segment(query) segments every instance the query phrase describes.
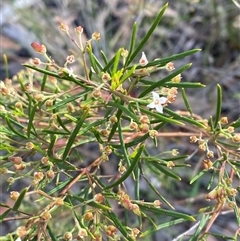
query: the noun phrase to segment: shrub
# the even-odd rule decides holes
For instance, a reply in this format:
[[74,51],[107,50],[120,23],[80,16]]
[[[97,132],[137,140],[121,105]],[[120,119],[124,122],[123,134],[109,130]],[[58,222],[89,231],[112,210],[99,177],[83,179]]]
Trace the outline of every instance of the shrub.
[[[20,192],[11,190],[10,197],[14,202],[12,206],[2,203],[5,210],[1,216],[1,222],[12,220],[9,214],[13,213],[15,220],[22,220],[15,232],[2,239],[7,240],[42,240],[149,240],[149,236],[156,231],[188,221],[192,222],[192,228],[177,237],[176,241],[186,237],[190,240],[205,240],[210,234],[221,237],[223,234],[211,234],[210,228],[226,206],[233,211],[239,224],[239,209],[236,203],[237,188],[233,184],[234,178],[239,178],[239,149],[240,135],[235,131],[240,125],[240,120],[229,123],[228,118],[221,116],[222,94],[221,86],[217,85],[216,115],[207,120],[193,114],[185,89],[190,88],[203,88],[202,83],[183,82],[180,75],[192,65],[186,64],[178,69],[174,68],[174,61],[199,52],[200,48],[191,50],[160,59],[150,60],[143,50],[146,43],[159,23],[167,7],[167,3],[160,11],[146,34],[139,40],[137,34],[137,24],[133,24],[129,48],[119,48],[111,59],[102,50],[100,58],[94,54],[93,47],[96,41],[102,41],[99,32],[94,32],[91,38],[84,44],[81,37],[84,30],[81,26],[75,28],[76,36],[72,36],[67,25],[61,22],[60,28],[73,42],[78,50],[80,56],[68,55],[63,66],[49,56],[45,45],[33,42],[32,47],[36,52],[44,57],[46,62],[37,58],[24,65],[27,69],[16,76],[20,86],[13,85],[12,80],[8,79],[1,83],[1,145],[1,174],[8,178],[9,187],[23,178],[27,184]],[[191,172],[191,166],[185,162],[189,156],[175,149],[160,151],[156,154],[152,153],[153,146],[157,147],[166,126],[170,128],[180,127],[185,128],[182,134],[188,134],[187,128],[191,128],[190,142],[203,152],[205,157],[202,162],[202,168],[190,179],[190,185],[202,178],[210,176],[205,199],[211,202],[209,206],[201,208],[201,212],[192,215],[174,210],[174,206],[159,191],[154,179],[163,183],[170,180],[177,185],[181,180],[180,171],[187,169]],[[180,112],[171,110],[171,104],[175,101],[180,90],[187,110]],[[140,184],[144,181],[152,195],[145,200],[141,195]],[[83,69],[83,74],[79,74],[69,66],[75,61],[79,62],[78,67]],[[166,70],[170,73],[163,78],[155,80],[154,73]],[[237,239],[238,230],[229,239]],[[131,180],[134,186],[127,185]]]

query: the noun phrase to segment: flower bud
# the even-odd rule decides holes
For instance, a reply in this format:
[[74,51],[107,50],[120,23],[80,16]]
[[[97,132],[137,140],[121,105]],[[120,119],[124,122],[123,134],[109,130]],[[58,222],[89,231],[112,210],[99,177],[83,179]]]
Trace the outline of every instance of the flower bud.
[[101,131],[100,129],[100,134],[104,137],[108,137],[109,133],[110,132],[106,129],[102,129]]
[[52,216],[51,215],[48,211],[44,211],[41,215],[41,218],[45,220],[49,220]]
[[97,203],[102,203],[103,202],[105,198],[104,197],[101,193],[99,193],[94,196],[94,201]]
[[171,169],[175,166],[174,162],[172,161],[168,161],[167,163],[167,167]]
[[112,124],[118,123],[117,122],[118,120],[116,116],[114,115],[115,116],[111,116],[109,119],[109,120],[111,123]]
[[22,108],[22,102],[16,102],[15,104],[15,108],[20,109]]
[[172,81],[173,83],[177,83],[181,82],[181,77],[182,79],[181,74],[179,74],[173,78]]
[[45,45],[42,45],[36,42],[34,42],[31,44],[32,48],[38,53],[41,54],[45,54],[46,53],[46,49]]
[[44,165],[48,165],[49,164],[49,160],[47,156],[46,157],[42,157],[41,161]]
[[0,174],[3,174],[1,175],[8,173],[8,169],[6,167],[2,167],[1,169],[0,167]]
[[162,203],[158,200],[156,200],[153,202],[154,206],[155,207],[160,208],[160,207]]
[[75,32],[78,34],[82,34],[84,29],[83,30],[82,26],[79,26],[75,28]]
[[71,232],[66,232],[63,237],[66,241],[71,241],[73,237]]
[[43,172],[34,172],[34,179],[38,181],[41,181],[44,177],[44,176]]
[[137,123],[132,121],[129,126],[130,129],[132,130],[136,130],[138,128],[138,124]]
[[41,64],[41,60],[38,58],[34,58],[32,62],[33,62],[33,64],[37,66]]
[[9,157],[9,160],[13,162],[13,163],[18,165],[22,163],[22,158],[19,156],[12,156],[14,157]]
[[14,166],[13,166],[15,169],[16,170],[22,171],[23,170],[26,168],[26,164],[22,163],[20,164],[14,164]]
[[61,31],[68,33],[69,29],[69,27],[64,23],[60,23],[60,26],[59,27]]
[[10,194],[10,198],[15,201],[17,200],[20,194],[19,192],[15,191],[11,191]]
[[69,63],[70,63],[70,64],[75,62],[75,60],[74,55],[69,55],[68,57],[67,55],[66,62]]
[[55,199],[55,204],[59,206],[65,205],[64,204],[64,203],[63,199],[58,197],[58,198]]
[[141,216],[141,212],[138,205],[136,204],[132,204],[132,210],[137,216]]
[[32,142],[27,142],[26,145],[26,149],[31,150],[32,148],[33,150],[35,146],[34,145]]
[[170,62],[166,64],[166,67],[165,65],[166,70],[171,71],[173,71],[175,69],[174,64],[173,62]]
[[94,32],[92,35],[92,39],[96,41],[100,40],[100,33],[98,32]]
[[118,171],[122,174],[126,171],[126,167],[121,165],[120,167],[119,165]]
[[101,78],[104,83],[110,80],[111,79],[111,75],[110,77],[109,73],[105,72],[107,73],[102,73],[102,74]]
[[26,236],[28,233],[28,231],[26,227],[25,226],[21,226],[17,228],[16,232],[17,236],[21,238],[22,237]]
[[52,170],[48,170],[46,173],[47,178],[51,179],[54,178],[55,175],[53,171]]
[[140,122],[143,124],[149,124],[150,123],[149,119],[147,115],[142,115],[140,118]]
[[158,133],[156,130],[151,130],[149,131],[149,135],[152,139],[153,138],[157,137]]
[[233,135],[232,141],[236,143],[239,143],[240,141],[240,135],[235,135],[234,137]]
[[93,213],[88,211],[88,213],[87,211],[84,215],[84,219],[87,221],[90,221],[94,219],[94,217]]
[[82,239],[87,236],[88,236],[88,234],[86,230],[87,229],[81,228],[80,228],[78,232],[78,237]]
[[149,130],[149,125],[147,124],[141,124],[139,127],[140,131],[144,133],[147,133]]
[[222,125],[223,124],[225,125],[228,124],[228,118],[226,117],[222,117],[220,121]]
[[148,64],[148,61],[146,56],[144,52],[142,52],[142,55],[139,61],[139,64],[142,66],[144,66]]

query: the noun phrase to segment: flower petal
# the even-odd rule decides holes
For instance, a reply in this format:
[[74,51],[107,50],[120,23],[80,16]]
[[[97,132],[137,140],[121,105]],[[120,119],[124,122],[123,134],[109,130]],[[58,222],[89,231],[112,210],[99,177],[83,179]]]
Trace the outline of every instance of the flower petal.
[[155,108],[155,106],[154,102],[152,102],[146,106],[149,108]]
[[153,101],[157,100],[158,98],[159,100],[159,96],[156,92],[152,91]]
[[155,107],[157,111],[157,112],[162,113],[163,113],[163,109],[162,105],[159,105],[155,106]]
[[159,100],[160,105],[161,104],[165,104],[166,103],[168,99],[164,97],[160,97]]

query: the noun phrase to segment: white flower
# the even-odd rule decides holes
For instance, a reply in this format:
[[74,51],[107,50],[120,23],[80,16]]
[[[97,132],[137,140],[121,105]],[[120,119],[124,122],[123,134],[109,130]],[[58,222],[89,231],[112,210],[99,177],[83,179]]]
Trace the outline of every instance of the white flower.
[[159,95],[155,92],[153,91],[152,93],[153,97],[153,101],[148,105],[146,106],[149,108],[154,108],[158,111],[156,112],[163,113],[163,109],[162,105],[166,103],[167,102],[167,98],[163,97],[159,97]]
[[146,56],[144,52],[142,52],[142,55],[139,61],[139,64],[142,66],[144,66],[148,64],[148,61]]
[[78,76],[73,73],[73,69],[71,68],[69,69],[68,70],[68,76],[71,77],[71,76],[75,78]]

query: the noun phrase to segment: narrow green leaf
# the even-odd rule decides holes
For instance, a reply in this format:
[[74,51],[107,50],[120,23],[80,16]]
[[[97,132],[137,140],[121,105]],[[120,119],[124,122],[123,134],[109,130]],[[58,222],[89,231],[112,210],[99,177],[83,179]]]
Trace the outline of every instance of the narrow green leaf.
[[[108,60],[104,52],[101,50],[100,52],[102,56],[103,60],[106,66],[108,64]],[[103,69],[102,70],[103,72]]]
[[126,240],[130,241],[134,241],[134,239],[128,235],[128,233],[126,229],[122,224],[119,219],[113,212],[109,211],[108,212],[104,212],[104,213],[110,220],[114,222],[115,225],[122,234],[126,239]]
[[85,88],[89,88],[89,86],[88,86],[84,83],[79,80],[78,79],[71,76],[66,76],[68,75],[60,76],[57,72],[47,71],[49,70],[39,68],[33,65],[25,64],[22,65],[28,68],[36,70],[36,71],[47,75],[50,76],[57,77],[55,78],[67,80],[73,82],[77,85],[81,86]]
[[171,226],[184,222],[186,222],[186,220],[181,218],[180,219],[172,220],[168,222],[166,222],[162,224],[158,225],[155,227],[151,228],[146,231],[142,233],[141,233],[140,237],[144,237],[155,232],[160,230],[161,229],[169,227],[173,227]]
[[70,103],[74,101],[75,101],[75,100],[87,95],[87,94],[91,92],[91,90],[90,89],[86,89],[86,90],[82,92],[72,96],[68,97],[68,98],[58,102],[52,106],[48,108],[48,111],[53,110],[57,108],[59,108],[65,106],[66,106],[66,104]]
[[127,62],[126,61],[126,66],[128,66],[138,54],[146,43],[158,25],[165,11],[168,6],[168,3],[164,5],[164,6],[160,11],[156,17],[153,23],[146,34],[141,41],[135,50],[130,56]]
[[203,175],[205,174],[203,173],[207,172],[205,170],[200,172],[190,180],[190,184],[192,184]]
[[143,177],[153,191],[157,194],[159,198],[171,208],[174,209],[174,207],[162,196],[159,192],[151,183],[148,179],[149,178],[146,178],[143,174]]
[[156,88],[158,88],[162,86],[167,82],[170,81],[176,76],[189,68],[192,64],[187,64],[185,65],[179,69],[170,74],[161,80],[153,84],[144,90],[139,96],[139,98],[141,98],[145,96]]
[[129,59],[134,49],[136,41],[137,29],[137,23],[135,22],[133,26],[132,31],[131,40],[130,47],[126,61],[125,65],[125,69],[129,63]]
[[11,208],[10,208],[4,212],[0,215],[0,222],[2,222],[7,215],[11,212]]
[[134,65],[130,70],[126,70],[128,71],[121,77],[120,82],[120,83],[124,83],[124,81],[130,77],[135,71],[136,67],[136,65]]
[[113,65],[112,74],[113,75],[117,72],[119,63],[122,50],[121,47],[117,52],[115,56],[115,57]]
[[122,131],[121,123],[119,120],[118,125],[119,138],[120,140],[121,150],[123,153],[124,160],[125,160],[128,166],[128,168],[131,164],[129,158],[129,154],[128,156],[127,150],[125,145],[123,136]]
[[99,72],[98,67],[96,61],[96,59],[95,59],[93,54],[90,50],[89,53],[89,57],[91,64],[91,66],[97,75]]
[[144,210],[160,214],[160,215],[164,215],[165,217],[165,215],[178,218],[183,218],[184,220],[191,221],[195,221],[194,217],[191,216],[180,212],[169,210],[161,208],[155,208],[157,207],[146,205],[148,204],[137,203],[141,210]]
[[26,193],[28,189],[29,188],[26,188],[22,190],[20,194],[13,207],[12,208],[13,211],[17,211],[21,204]]
[[57,121],[60,126],[67,132],[70,134],[71,133],[64,124],[59,115],[57,115]]
[[181,177],[180,177],[174,173],[168,170],[158,163],[156,162],[151,162],[151,166],[152,165],[158,170],[168,176],[177,180],[181,181]]
[[49,225],[47,225],[47,227],[48,233],[51,238],[51,241],[58,241],[58,237],[57,239],[54,234]]
[[[11,118],[10,120],[8,116],[5,116],[5,119],[8,126],[10,130],[18,136],[21,137],[25,139],[27,139],[27,136],[24,135],[18,131],[13,127],[11,123],[13,121]],[[15,121],[14,122],[15,124]]]
[[[168,83],[165,83],[161,86],[169,88],[174,87],[187,89],[185,88],[202,88],[207,86],[200,83],[186,82],[175,83],[171,82],[166,82]],[[151,85],[157,82],[159,80],[149,80],[141,79],[138,81],[146,85]]]
[[157,66],[162,67],[160,66],[164,66],[168,63],[172,61],[173,61],[184,58],[185,57],[191,55],[200,51],[202,50],[200,49],[191,49],[193,50],[189,50],[181,53],[175,54],[171,56],[164,58],[160,59],[150,62],[145,66],[143,67]]
[[78,133],[80,128],[81,128],[84,122],[84,121],[87,117],[90,109],[89,108],[87,109],[86,110],[78,121],[77,124],[74,129],[72,133],[69,138],[68,143],[67,141],[66,147],[63,154],[62,158],[63,162],[66,158],[72,146],[76,136],[77,136]]
[[50,134],[50,142],[48,148],[47,153],[49,157],[52,157],[53,153],[53,148],[57,139],[57,135],[56,134],[52,134],[51,136]]
[[[116,123],[112,126],[111,131],[108,138],[108,142],[110,141],[115,133],[118,126],[118,122],[120,121],[121,117],[123,111],[120,109],[118,109],[117,112],[116,116],[117,118],[117,123]],[[118,103],[121,105],[125,104],[124,103],[124,101],[122,100],[120,101],[115,102]]]
[[178,119],[184,121],[188,123],[204,129],[205,129],[205,125],[200,122],[193,119],[189,117],[182,116],[167,108],[164,108],[164,111],[176,119]]
[[181,122],[174,119],[171,118],[173,117],[168,117],[162,114],[155,112],[153,112],[144,108],[140,107],[141,112],[142,112],[150,116],[152,116],[156,118],[157,122],[154,122],[154,120],[151,121],[151,123],[158,123],[162,121],[162,122],[171,123],[179,125],[185,125],[185,124]]
[[33,107],[31,108],[29,105],[29,119],[27,129],[27,135],[29,139],[31,132],[32,130],[35,134],[36,132],[35,128],[33,124],[35,114],[37,110],[38,104],[39,103],[35,103]]
[[73,200],[77,200],[83,204],[90,206],[94,208],[99,209],[106,211],[111,211],[112,209],[111,207],[98,203],[95,202],[91,200],[87,200],[83,198],[78,195],[79,196],[75,195],[68,195],[69,198]]
[[214,128],[216,128],[221,117],[222,101],[222,89],[220,85],[218,83],[217,88],[217,103],[216,110],[215,119]]
[[182,88],[182,96],[186,107],[188,111],[191,115],[192,117],[192,111],[189,101],[188,101],[186,93],[184,88]]
[[115,182],[104,188],[104,189],[108,189],[116,186],[122,183],[125,179],[129,177],[132,172],[139,161],[141,156],[142,151],[144,150],[145,146],[143,143],[138,149],[136,154],[134,158],[131,161],[131,165],[123,175]]
[[111,101],[106,105],[111,106],[117,108],[119,111],[119,109],[123,111],[126,115],[130,117],[137,123],[139,123],[139,120],[135,114],[131,112],[128,108],[123,105],[123,104]]
[[[47,79],[48,75],[46,74],[44,74],[43,77],[41,85],[41,91],[44,91]],[[46,69],[48,72],[49,67],[47,64]]]
[[199,236],[202,230],[206,224],[210,217],[209,215],[202,215],[202,218],[198,226],[198,227],[193,235],[189,241],[197,241],[199,240]]

